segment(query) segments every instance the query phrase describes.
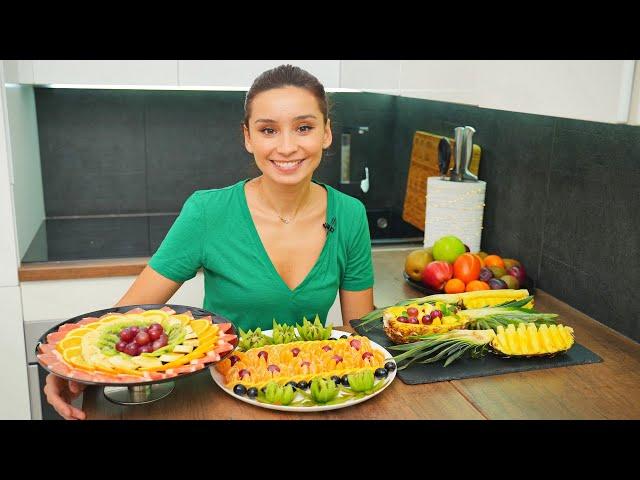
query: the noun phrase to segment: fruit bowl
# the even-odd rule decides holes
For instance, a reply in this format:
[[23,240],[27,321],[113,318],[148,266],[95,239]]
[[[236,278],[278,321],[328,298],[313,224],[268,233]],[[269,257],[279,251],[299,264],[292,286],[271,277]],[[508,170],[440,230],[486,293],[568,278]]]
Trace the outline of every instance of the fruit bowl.
[[[430,288],[419,282],[412,280],[407,273],[403,270],[403,277],[407,283],[417,290],[428,295],[444,294],[444,291],[435,290]],[[533,282],[531,278],[527,276],[526,280],[523,284],[518,287],[521,289],[527,289],[532,291]]]
[[238,344],[236,327],[225,318],[202,309],[183,305],[145,304],[111,308],[82,314],[57,324],[42,335],[36,346],[36,353],[39,364],[47,371],[59,377],[88,385],[103,386],[106,399],[123,405],[148,403],[163,398],[173,390],[176,380],[197,373],[227,357],[234,351]]

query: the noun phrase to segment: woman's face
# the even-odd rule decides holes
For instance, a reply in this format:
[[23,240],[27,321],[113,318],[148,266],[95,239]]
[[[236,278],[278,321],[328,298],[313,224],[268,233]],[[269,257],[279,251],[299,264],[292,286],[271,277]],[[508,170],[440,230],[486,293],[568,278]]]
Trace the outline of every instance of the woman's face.
[[285,87],[265,91],[255,96],[251,106],[251,115],[244,129],[245,146],[248,152],[253,153],[257,165],[265,177],[279,184],[295,185],[310,178],[320,162],[323,149],[330,146],[332,139],[329,120],[325,125],[323,116],[315,96],[305,89],[294,87]]

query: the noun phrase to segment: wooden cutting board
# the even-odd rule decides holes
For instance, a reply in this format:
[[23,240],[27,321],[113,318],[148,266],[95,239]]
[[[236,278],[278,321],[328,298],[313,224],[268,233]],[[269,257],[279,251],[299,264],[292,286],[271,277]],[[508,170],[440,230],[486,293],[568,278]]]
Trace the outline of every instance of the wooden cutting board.
[[[422,131],[416,131],[414,136],[407,182],[402,219],[424,232],[425,222],[427,183],[427,177],[440,176],[438,161],[438,146],[442,136],[437,135]],[[481,152],[481,147],[474,142],[469,170],[473,174],[478,175]],[[455,150],[455,142],[452,138],[446,137],[451,145],[451,155],[449,163],[451,168],[453,164],[453,157]]]

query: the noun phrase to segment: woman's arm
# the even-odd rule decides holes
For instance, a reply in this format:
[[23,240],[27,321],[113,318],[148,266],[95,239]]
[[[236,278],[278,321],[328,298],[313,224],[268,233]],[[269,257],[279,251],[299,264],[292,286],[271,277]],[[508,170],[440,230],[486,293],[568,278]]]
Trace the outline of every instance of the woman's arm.
[[341,310],[343,322],[344,325],[348,326],[350,320],[361,318],[364,315],[374,310],[373,295],[373,288],[360,291],[351,291],[340,289],[339,293],[340,297]]
[[120,306],[142,304],[162,304],[167,302],[182,285],[161,275],[147,265],[139,275],[125,294],[115,306]]

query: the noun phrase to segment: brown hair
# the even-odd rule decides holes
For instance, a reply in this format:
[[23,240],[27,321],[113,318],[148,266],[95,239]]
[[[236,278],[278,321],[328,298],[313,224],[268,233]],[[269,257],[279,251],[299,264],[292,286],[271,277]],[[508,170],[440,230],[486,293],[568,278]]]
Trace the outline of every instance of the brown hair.
[[265,71],[256,78],[246,95],[244,107],[245,113],[243,124],[248,128],[248,123],[251,113],[251,105],[255,96],[262,92],[273,89],[291,86],[305,89],[315,96],[324,118],[326,124],[329,112],[329,102],[324,87],[316,77],[301,68],[291,65],[281,65],[272,69]]

